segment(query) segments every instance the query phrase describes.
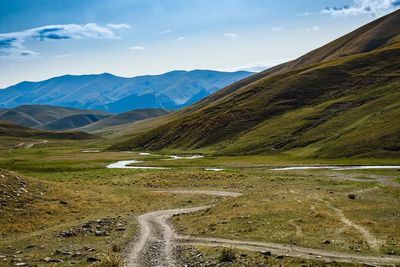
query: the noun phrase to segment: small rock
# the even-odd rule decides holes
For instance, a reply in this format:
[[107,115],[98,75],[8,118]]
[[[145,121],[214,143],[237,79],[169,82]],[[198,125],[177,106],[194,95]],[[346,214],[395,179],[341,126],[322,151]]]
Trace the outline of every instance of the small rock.
[[260,254],[264,256],[270,256],[273,254],[269,251],[261,251]]
[[354,194],[349,194],[348,197],[349,199],[354,200],[358,198],[358,196]]
[[22,262],[17,262],[19,263],[15,263],[14,266],[26,266],[29,264]]
[[99,230],[96,230],[95,233],[96,236],[104,236],[105,234],[106,233]]
[[17,258],[14,254],[14,259],[10,260],[13,262],[22,262],[22,259],[18,257]]
[[51,257],[47,257],[43,259],[44,262],[51,263],[62,263],[63,261],[59,259],[49,258]]
[[97,258],[93,257],[88,257],[87,260],[87,262],[95,262],[99,261]]
[[93,227],[89,224],[91,223],[86,223],[82,225],[82,228],[86,229],[90,229]]
[[331,240],[326,240],[325,239],[324,244],[331,244]]
[[74,254],[70,251],[56,250],[54,254],[63,255],[72,255]]
[[80,252],[76,252],[72,254],[72,257],[79,257],[83,254]]
[[91,252],[96,250],[97,249],[87,246],[86,246],[83,248],[87,251]]
[[72,230],[66,230],[62,231],[59,235],[59,236],[64,237],[69,237],[76,236],[76,232],[75,232]]

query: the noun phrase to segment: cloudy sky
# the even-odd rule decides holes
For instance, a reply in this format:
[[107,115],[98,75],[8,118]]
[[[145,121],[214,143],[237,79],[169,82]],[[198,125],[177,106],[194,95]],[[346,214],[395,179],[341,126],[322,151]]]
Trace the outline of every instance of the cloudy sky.
[[128,77],[145,74],[157,74],[172,70],[210,69],[231,71],[242,69],[257,71],[297,57],[400,7],[400,0],[236,0],[24,0],[0,0],[0,89],[24,80],[36,81],[66,74],[82,74],[107,72]]

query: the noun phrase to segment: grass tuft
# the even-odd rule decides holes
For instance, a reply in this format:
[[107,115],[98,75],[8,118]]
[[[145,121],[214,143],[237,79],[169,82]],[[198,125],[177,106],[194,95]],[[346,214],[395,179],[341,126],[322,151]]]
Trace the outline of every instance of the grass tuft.
[[101,258],[100,262],[97,263],[93,266],[100,267],[119,267],[123,266],[123,261],[119,254],[115,253],[110,253],[106,255],[105,255]]

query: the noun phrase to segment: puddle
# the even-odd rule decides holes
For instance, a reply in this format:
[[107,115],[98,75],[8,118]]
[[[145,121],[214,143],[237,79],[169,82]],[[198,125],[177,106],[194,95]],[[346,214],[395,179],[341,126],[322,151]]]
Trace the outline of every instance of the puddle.
[[95,150],[87,149],[85,150],[81,150],[82,153],[98,153],[101,151],[99,150]]
[[213,171],[218,172],[223,171],[226,169],[218,168],[205,168],[206,171]]
[[182,160],[186,159],[188,160],[193,159],[204,158],[204,156],[200,155],[187,156],[183,156],[171,155],[169,159],[162,159],[165,160],[179,160],[184,159]]
[[131,160],[124,160],[122,161],[118,161],[118,162],[107,165],[107,168],[114,169],[160,169],[158,170],[165,169],[170,169],[168,168],[161,167],[143,166],[129,166],[127,165],[134,164],[143,163],[143,161]]

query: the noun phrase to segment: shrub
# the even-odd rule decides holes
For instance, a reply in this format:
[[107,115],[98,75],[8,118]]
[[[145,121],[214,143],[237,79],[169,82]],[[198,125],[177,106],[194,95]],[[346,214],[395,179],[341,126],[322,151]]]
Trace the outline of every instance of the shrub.
[[113,245],[112,243],[112,252],[116,252],[117,253],[121,252],[121,247],[118,245],[114,243]]
[[236,258],[236,254],[234,249],[230,248],[225,248],[221,251],[220,258],[220,262],[233,262]]

